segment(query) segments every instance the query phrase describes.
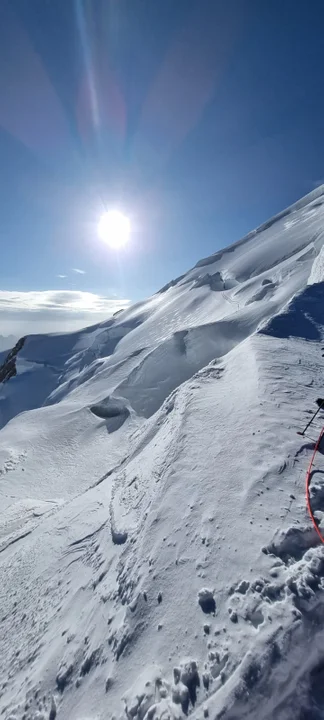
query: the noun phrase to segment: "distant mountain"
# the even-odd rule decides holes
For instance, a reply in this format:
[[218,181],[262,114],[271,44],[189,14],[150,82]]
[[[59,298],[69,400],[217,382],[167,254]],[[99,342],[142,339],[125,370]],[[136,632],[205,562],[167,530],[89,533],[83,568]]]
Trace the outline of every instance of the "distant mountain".
[[6,350],[9,350],[14,347],[18,339],[18,338],[13,335],[5,336],[0,335],[0,352],[2,352]]
[[[323,186],[229,247],[204,260],[150,298],[119,313],[107,322],[70,334],[35,335],[20,339],[0,362],[0,574],[1,578],[0,669],[0,708],[5,718],[152,720],[217,720],[280,720],[323,717],[324,700],[323,683],[324,549],[307,513],[304,494],[306,470],[324,419],[320,410],[305,440],[298,434],[316,409],[315,398],[323,397],[324,285],[324,190]],[[324,532],[324,454],[319,449],[309,477],[311,502],[320,531]]]

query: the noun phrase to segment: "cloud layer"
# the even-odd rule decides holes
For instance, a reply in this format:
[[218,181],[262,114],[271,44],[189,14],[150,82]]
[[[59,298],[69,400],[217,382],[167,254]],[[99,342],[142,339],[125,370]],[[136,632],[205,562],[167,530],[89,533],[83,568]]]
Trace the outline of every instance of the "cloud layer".
[[83,326],[102,321],[110,316],[115,312],[129,305],[129,300],[102,296],[87,292],[67,290],[25,291],[0,291],[0,333],[26,334],[34,332],[51,332],[55,330],[73,330]]

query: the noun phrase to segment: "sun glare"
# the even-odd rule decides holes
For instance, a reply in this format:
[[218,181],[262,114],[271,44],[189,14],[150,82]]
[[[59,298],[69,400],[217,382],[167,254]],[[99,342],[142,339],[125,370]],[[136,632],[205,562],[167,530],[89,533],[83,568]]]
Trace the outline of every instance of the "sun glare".
[[126,245],[129,239],[130,233],[130,221],[124,214],[117,210],[111,210],[104,213],[101,217],[98,224],[98,233],[99,237],[113,248],[118,249]]

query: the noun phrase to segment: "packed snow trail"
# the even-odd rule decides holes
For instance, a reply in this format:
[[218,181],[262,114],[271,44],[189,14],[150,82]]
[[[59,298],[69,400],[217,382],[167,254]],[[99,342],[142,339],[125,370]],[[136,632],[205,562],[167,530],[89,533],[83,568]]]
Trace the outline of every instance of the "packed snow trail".
[[[319,720],[324,711],[322,655],[324,607],[324,550],[305,509],[305,473],[314,445],[295,434],[322,388],[323,302],[324,298],[323,251],[324,196],[322,187],[234,245],[204,260],[151,298],[137,304],[100,325],[72,334],[28,337],[15,358],[17,374],[0,385],[0,568],[1,578],[0,653],[0,707],[7,720],[113,720],[177,720],[184,718],[288,720],[305,717]],[[311,479],[309,500],[320,528],[324,507],[320,453]]]

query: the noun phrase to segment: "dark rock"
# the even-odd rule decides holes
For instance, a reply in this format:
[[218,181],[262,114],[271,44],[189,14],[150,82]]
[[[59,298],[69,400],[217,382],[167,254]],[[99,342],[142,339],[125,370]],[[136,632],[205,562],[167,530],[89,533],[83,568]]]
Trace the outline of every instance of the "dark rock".
[[18,353],[22,348],[25,342],[26,337],[22,337],[16,344],[7,356],[4,363],[0,367],[0,383],[5,382],[9,380],[17,374],[16,365],[16,357]]

